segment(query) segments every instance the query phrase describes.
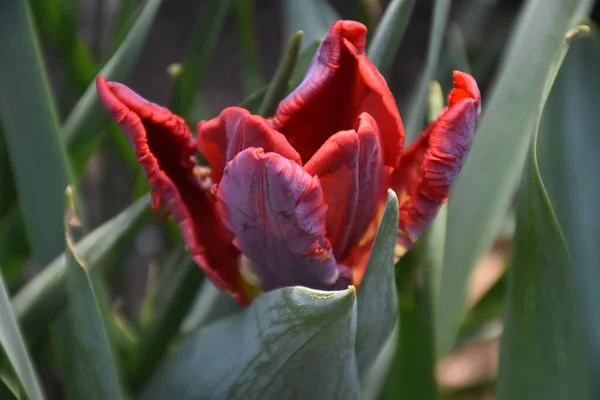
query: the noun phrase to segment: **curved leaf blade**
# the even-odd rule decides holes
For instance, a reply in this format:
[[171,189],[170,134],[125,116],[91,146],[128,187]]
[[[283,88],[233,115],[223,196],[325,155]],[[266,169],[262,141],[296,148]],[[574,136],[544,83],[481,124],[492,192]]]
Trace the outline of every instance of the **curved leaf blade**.
[[567,49],[566,43],[557,54],[552,73],[548,76],[539,110],[523,181],[518,195],[517,218],[513,257],[508,274],[508,289],[504,333],[502,337],[499,377],[497,387],[498,399],[531,398],[548,399],[593,398],[590,354],[586,349],[584,319],[577,294],[578,286],[573,273],[574,269],[563,234],[547,194],[539,172],[536,152],[538,131],[543,110],[550,90]]
[[484,106],[484,114],[474,139],[470,154],[452,190],[448,207],[448,226],[440,301],[441,308],[436,323],[437,332],[436,347],[441,355],[447,353],[452,346],[464,312],[467,280],[474,264],[492,242],[508,210],[519,181],[535,121],[535,117],[556,50],[564,40],[564,33],[570,29],[580,9],[577,4],[588,0],[565,2],[561,0],[530,0],[524,7],[490,98]]
[[68,310],[69,320],[74,339],[72,350],[75,367],[71,376],[71,383],[74,389],[71,394],[80,398],[95,399],[122,399],[122,393],[106,332],[88,271],[89,267],[84,259],[76,253],[71,231],[75,227],[79,226],[73,203],[71,186],[67,190],[67,208],[65,213],[66,259],[66,289],[68,300]]
[[[40,327],[44,326],[56,317],[62,308],[66,300],[65,284],[66,272],[66,258],[63,253],[37,275],[14,296],[12,305],[26,337],[33,337],[40,333]],[[104,255],[108,252],[142,215],[150,203],[150,196],[144,196],[128,208],[87,235],[75,246],[76,252],[86,259],[92,269]]]
[[[215,323],[189,337],[175,354],[158,372],[142,394],[143,399],[177,398],[182,399],[212,398],[243,399],[290,398],[357,399],[358,393],[354,349],[356,326],[356,312],[355,291],[353,287],[343,291],[331,292],[316,291],[302,287],[290,287],[266,293],[259,297],[243,312]],[[206,361],[210,359],[210,368],[206,367]]]
[[[596,175],[600,165],[597,155],[600,150],[600,141],[596,131],[600,121],[596,106],[600,100],[600,80],[596,72],[600,66],[600,37],[596,27],[592,27],[592,35],[579,37],[572,43],[548,100],[540,128],[538,159],[541,176],[559,222],[562,228],[572,261],[571,271],[577,287],[577,294],[582,311],[585,315],[585,338],[589,357],[593,360],[594,376],[600,373],[600,350],[597,345],[600,339],[600,321],[595,311],[600,299],[596,284],[600,279],[598,267],[600,252],[595,239],[600,228],[600,216],[596,201],[600,196],[600,187]],[[600,393],[600,388],[596,380],[595,394]]]
[[384,213],[371,252],[360,288],[357,301],[357,319],[356,352],[359,380],[363,378],[377,357],[383,345],[389,337],[398,318],[398,298],[395,280],[394,262],[396,243],[398,232],[398,200],[396,195],[392,190],[388,190],[388,195]]
[[59,253],[62,246],[62,227],[61,214],[64,207],[64,190],[71,180],[67,159],[59,135],[58,121],[50,91],[28,5],[26,1],[11,0],[4,2],[0,19],[0,52],[3,56],[0,60],[0,115],[10,156],[19,201],[35,259],[40,265],[44,265]]

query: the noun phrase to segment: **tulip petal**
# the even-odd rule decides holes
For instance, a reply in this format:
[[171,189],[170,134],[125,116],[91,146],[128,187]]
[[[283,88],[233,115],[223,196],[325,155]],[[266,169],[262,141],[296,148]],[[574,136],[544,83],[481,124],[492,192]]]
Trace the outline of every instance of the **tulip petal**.
[[270,127],[266,120],[258,115],[251,115],[249,111],[239,107],[230,107],[223,110],[219,116],[209,121],[200,121],[197,126],[198,140],[198,147],[213,169],[212,179],[217,183],[220,181],[226,164],[234,158],[236,154],[249,147],[263,148],[267,152],[275,152],[301,165],[301,160],[299,155],[296,151],[288,142],[284,135]]
[[332,243],[334,256],[343,262],[365,234],[376,214],[378,205],[385,196],[383,155],[376,122],[368,113],[362,113],[359,118],[358,130],[341,131],[331,136],[309,161],[304,168],[309,174],[318,176],[324,193],[325,201],[329,207],[326,224],[328,236]]
[[338,21],[332,26],[316,53],[302,83],[289,95],[280,104],[270,123],[273,128],[283,133],[298,152],[306,163],[330,136],[340,131],[352,129],[356,123],[356,119],[363,111],[368,113],[378,122],[380,138],[384,152],[385,165],[396,167],[403,149],[404,139],[404,130],[394,99],[383,77],[365,55],[366,29],[364,25],[354,21]]
[[212,192],[212,185],[199,174],[195,159],[196,147],[189,129],[182,118],[173,114],[167,109],[145,100],[122,84],[107,81],[101,75],[97,80],[97,90],[101,101],[111,116],[124,130],[152,188],[152,206],[155,211],[162,205],[179,225],[182,236],[194,260],[217,287],[232,292],[242,304],[246,301],[237,264],[239,252],[232,243],[232,237],[224,228],[215,211],[215,198]]
[[425,231],[437,213],[441,205],[447,201],[450,188],[461,169],[470,147],[473,135],[481,113],[481,100],[476,81],[469,74],[454,71],[454,88],[449,94],[447,106],[414,144],[410,146],[392,178],[392,185],[402,200],[400,208],[399,244],[404,251]]
[[339,274],[329,240],[325,235],[325,223],[327,211],[319,179],[308,174],[298,164],[275,153],[265,153],[261,148],[248,148],[239,153],[226,167],[221,181],[216,187],[219,209],[224,220],[236,236],[235,243],[249,260],[263,290],[295,285],[301,285],[316,289],[328,289],[338,281]]

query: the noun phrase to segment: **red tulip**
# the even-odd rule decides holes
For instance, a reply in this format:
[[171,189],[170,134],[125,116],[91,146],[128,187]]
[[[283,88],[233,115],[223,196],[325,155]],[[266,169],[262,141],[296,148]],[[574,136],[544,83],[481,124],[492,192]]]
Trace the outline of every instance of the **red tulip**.
[[[126,132],[152,187],[154,209],[162,204],[180,226],[183,237],[194,259],[216,286],[231,293],[244,305],[260,292],[286,286],[299,285],[328,291],[360,283],[389,186],[398,193],[400,201],[399,254],[403,254],[427,227],[447,198],[449,189],[461,167],[481,111],[479,91],[473,77],[455,71],[455,87],[450,94],[448,106],[403,155],[404,132],[394,99],[384,79],[364,54],[366,27],[354,21],[338,21],[333,25],[315,55],[303,82],[280,104],[274,116],[268,120],[237,107],[227,108],[216,118],[198,123],[196,142],[182,119],[164,108],[145,100],[120,84],[97,79],[98,93],[107,110]],[[210,171],[196,165],[196,146],[210,164]]]

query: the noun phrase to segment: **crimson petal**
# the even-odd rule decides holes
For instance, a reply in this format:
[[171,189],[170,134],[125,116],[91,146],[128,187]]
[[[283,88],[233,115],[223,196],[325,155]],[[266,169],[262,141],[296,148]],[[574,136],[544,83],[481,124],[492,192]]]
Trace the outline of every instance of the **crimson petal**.
[[223,110],[219,116],[209,121],[200,121],[197,126],[198,140],[198,147],[213,169],[213,179],[217,184],[221,178],[226,164],[235,157],[237,153],[249,147],[261,147],[267,152],[276,152],[289,159],[301,164],[300,156],[281,133],[271,128],[265,119],[257,115],[251,115],[249,111],[238,107],[230,107]]
[[237,259],[239,252],[232,243],[232,237],[228,236],[214,210],[215,197],[211,192],[211,185],[204,182],[198,171],[195,160],[196,146],[189,129],[182,118],[173,114],[167,109],[145,100],[122,84],[107,81],[101,76],[96,80],[98,94],[102,103],[110,115],[124,130],[152,188],[152,207],[156,210],[162,204],[179,225],[182,236],[194,260],[218,288],[232,292],[241,304],[247,302],[237,266]]
[[404,251],[426,230],[442,204],[447,201],[450,188],[461,169],[471,144],[472,138],[481,113],[481,100],[476,81],[469,74],[454,71],[454,88],[449,94],[448,105],[431,125],[422,133],[420,138],[409,148],[393,178],[393,185],[401,200],[399,231],[399,243]]
[[325,200],[329,207],[327,218],[327,233],[332,243],[334,256],[343,262],[363,236],[375,216],[378,205],[385,195],[383,155],[376,122],[368,113],[362,113],[359,118],[358,130],[341,131],[330,137],[304,167],[308,173],[319,177],[324,194]]
[[317,289],[327,289],[333,286],[340,276],[328,239],[325,235],[325,224],[327,209],[318,177],[309,176],[298,164],[275,153],[265,153],[261,148],[248,148],[239,153],[226,167],[221,182],[216,186],[219,208],[224,220],[236,236],[235,242],[251,262],[253,271],[257,276],[263,290],[295,285],[301,285]]
[[385,163],[394,169],[397,165],[403,148],[404,138],[403,126],[393,97],[383,77],[365,55],[366,29],[364,25],[354,21],[337,21],[330,29],[316,53],[302,83],[280,103],[276,113],[270,121],[271,126],[286,135],[289,141],[298,151],[306,163],[330,136],[340,131],[354,128],[358,115],[366,111],[378,122]]

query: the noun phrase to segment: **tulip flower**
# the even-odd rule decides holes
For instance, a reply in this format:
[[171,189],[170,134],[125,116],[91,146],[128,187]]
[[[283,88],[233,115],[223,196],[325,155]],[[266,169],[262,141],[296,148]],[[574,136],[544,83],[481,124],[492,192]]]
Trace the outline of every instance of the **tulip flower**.
[[[299,284],[315,289],[334,290],[360,284],[385,202],[387,188],[395,189],[400,201],[397,255],[402,256],[425,230],[443,204],[467,154],[481,112],[480,95],[476,82],[468,74],[456,72],[446,108],[408,149],[404,149],[404,131],[395,101],[383,77],[365,55],[366,27],[355,21],[338,21],[331,28],[316,53],[302,83],[280,103],[274,116],[266,119],[239,107],[226,108],[215,119],[198,123],[195,140],[183,119],[166,109],[142,98],[121,84],[98,78],[97,87],[100,99],[111,116],[125,131],[152,188],[152,208],[163,207],[180,226],[182,236],[194,260],[218,288],[230,292],[240,304],[246,304],[260,292]],[[211,168],[199,167],[195,158],[197,151],[203,154]]]

